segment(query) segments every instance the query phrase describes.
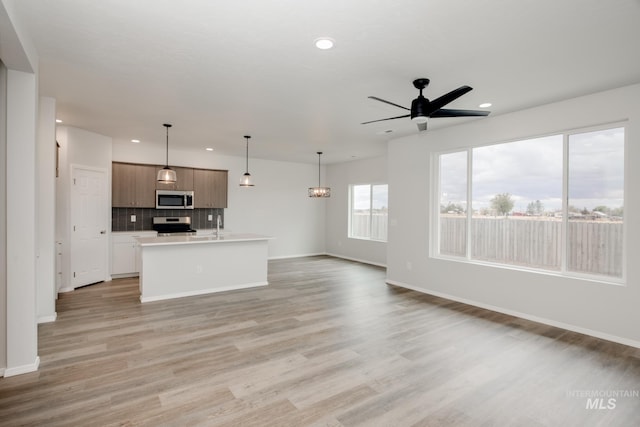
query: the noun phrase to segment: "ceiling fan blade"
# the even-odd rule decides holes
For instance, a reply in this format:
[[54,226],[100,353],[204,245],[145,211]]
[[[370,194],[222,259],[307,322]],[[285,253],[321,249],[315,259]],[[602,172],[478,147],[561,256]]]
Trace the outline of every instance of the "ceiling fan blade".
[[410,115],[402,115],[404,116],[400,116],[388,118],[376,120],[360,123],[362,124],[366,124],[383,121],[391,120],[395,119],[402,118],[410,117]]
[[409,110],[410,112],[410,109],[391,102],[374,96],[369,96],[368,98],[376,100],[387,104],[395,106],[402,109]]
[[454,117],[475,116],[486,116],[490,114],[490,111],[473,110],[451,109],[439,109],[429,116],[433,118]]
[[440,109],[447,104],[451,102],[461,96],[472,90],[472,88],[466,85],[458,88],[434,100],[429,103],[428,115]]
[[427,122],[423,122],[425,123],[418,123],[417,126],[419,131],[426,131],[427,129]]

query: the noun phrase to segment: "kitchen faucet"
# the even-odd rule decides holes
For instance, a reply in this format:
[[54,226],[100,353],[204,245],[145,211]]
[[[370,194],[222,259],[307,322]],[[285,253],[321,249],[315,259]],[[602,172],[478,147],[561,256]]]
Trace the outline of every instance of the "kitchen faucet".
[[216,236],[219,236],[220,234],[221,216],[220,214],[217,215],[216,228]]

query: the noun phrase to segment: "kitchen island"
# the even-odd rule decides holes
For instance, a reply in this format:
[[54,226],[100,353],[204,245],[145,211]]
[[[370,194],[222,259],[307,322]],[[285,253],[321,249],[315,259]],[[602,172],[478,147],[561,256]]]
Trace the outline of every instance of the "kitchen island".
[[140,299],[143,303],[153,301],[212,293],[267,285],[267,269],[268,241],[272,237],[254,234],[231,233],[219,235],[151,237],[142,237],[137,239],[140,246]]

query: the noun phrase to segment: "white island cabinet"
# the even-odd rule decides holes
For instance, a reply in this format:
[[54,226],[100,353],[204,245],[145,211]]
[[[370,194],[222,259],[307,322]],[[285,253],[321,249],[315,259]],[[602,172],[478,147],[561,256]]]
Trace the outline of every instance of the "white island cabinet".
[[212,293],[267,285],[267,271],[268,241],[272,237],[253,234],[228,233],[220,236],[211,235],[205,236],[177,236],[146,238],[138,238],[141,251],[140,290],[141,294],[140,299],[143,303],[153,301]]
[[139,231],[137,232],[112,232],[111,237],[111,275],[113,278],[137,276],[139,272],[139,247],[137,238],[142,237],[154,237],[158,234],[154,231]]

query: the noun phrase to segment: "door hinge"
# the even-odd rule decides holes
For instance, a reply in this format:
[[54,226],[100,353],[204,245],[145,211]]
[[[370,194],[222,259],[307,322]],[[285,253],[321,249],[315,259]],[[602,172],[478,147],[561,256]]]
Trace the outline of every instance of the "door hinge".
[[73,229],[74,233],[76,231],[76,227],[74,224]]
[[74,177],[73,182],[73,184],[76,185],[76,180]]
[[76,272],[73,272],[73,276],[75,279],[76,275]]

